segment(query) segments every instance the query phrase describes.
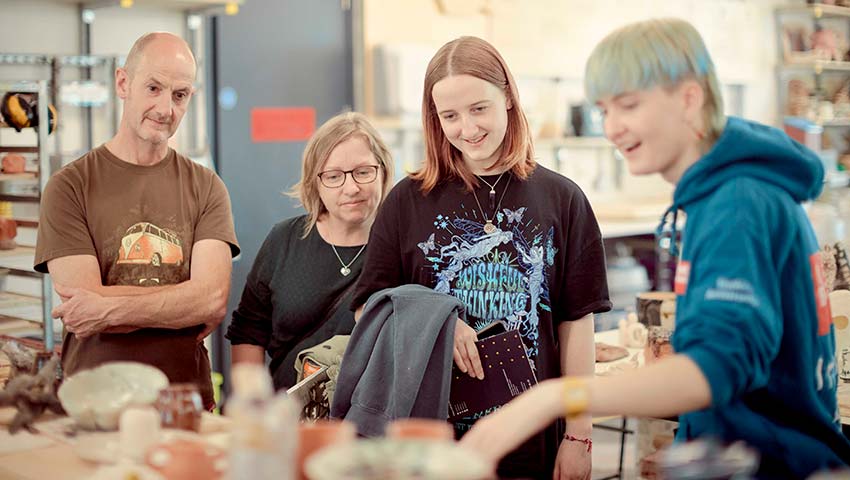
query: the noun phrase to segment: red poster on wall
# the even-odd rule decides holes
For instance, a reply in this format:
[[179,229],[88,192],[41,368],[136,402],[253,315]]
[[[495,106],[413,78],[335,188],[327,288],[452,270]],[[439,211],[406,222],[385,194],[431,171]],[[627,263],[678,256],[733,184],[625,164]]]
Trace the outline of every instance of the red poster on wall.
[[282,142],[305,141],[315,132],[316,114],[315,109],[311,107],[281,107],[277,108],[267,107],[265,108],[252,108],[251,113],[251,134],[253,142]]

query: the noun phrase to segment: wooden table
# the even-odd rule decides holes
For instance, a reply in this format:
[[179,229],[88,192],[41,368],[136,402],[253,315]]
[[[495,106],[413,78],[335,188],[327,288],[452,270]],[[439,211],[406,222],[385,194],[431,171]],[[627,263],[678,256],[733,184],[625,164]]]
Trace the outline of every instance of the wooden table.
[[[79,439],[94,435],[103,435],[96,432],[80,432],[75,436],[68,436],[64,432],[73,425],[73,420],[63,416],[49,416],[36,423],[37,435],[23,431],[13,435],[8,434],[5,427],[14,415],[14,410],[10,408],[0,408],[0,424],[4,426],[0,431],[0,480],[36,480],[53,479],[82,480],[92,478],[100,465],[82,459],[74,453],[74,445]],[[200,435],[207,441],[218,446],[226,446],[227,441],[229,420],[220,416],[204,413],[201,424]]]
[[[606,362],[602,363],[598,362],[595,365],[595,375],[605,375],[629,366],[640,366],[644,364],[644,348],[627,348],[629,355],[622,359],[610,362]],[[611,330],[600,332],[594,334],[595,342],[601,342],[609,345],[620,346],[619,333],[618,329]]]

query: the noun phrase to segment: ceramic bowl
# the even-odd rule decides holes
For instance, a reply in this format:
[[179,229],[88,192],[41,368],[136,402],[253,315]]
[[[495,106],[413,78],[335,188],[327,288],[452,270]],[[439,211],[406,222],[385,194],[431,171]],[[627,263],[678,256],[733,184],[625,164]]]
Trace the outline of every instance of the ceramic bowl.
[[168,386],[168,380],[165,374],[155,367],[135,362],[110,362],[89,370],[81,371],[65,379],[59,389],[58,396],[63,407],[81,428],[92,430],[117,430],[120,416],[124,409],[130,406],[154,405],[160,390]]
[[306,469],[307,477],[312,480],[398,480],[405,479],[428,480],[479,480],[490,478],[491,470],[484,460],[470,452],[459,447],[455,442],[415,439],[372,439],[334,445],[321,450],[307,460]]
[[[138,464],[143,462],[127,458],[121,448],[120,432],[99,432],[91,432],[79,433],[73,442],[72,451],[77,457],[87,462],[106,465],[131,462]],[[210,440],[195,433],[182,430],[164,429],[158,435],[157,444],[183,440],[205,443],[218,448],[226,448],[229,444],[229,437],[221,440],[221,437]]]

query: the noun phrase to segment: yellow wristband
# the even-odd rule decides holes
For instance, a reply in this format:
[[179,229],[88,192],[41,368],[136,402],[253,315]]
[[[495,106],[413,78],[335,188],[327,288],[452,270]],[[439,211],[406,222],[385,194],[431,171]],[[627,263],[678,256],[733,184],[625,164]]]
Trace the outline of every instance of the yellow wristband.
[[568,419],[582,414],[586,412],[589,406],[589,392],[587,380],[581,377],[566,377],[562,379],[563,385],[563,401],[565,416]]

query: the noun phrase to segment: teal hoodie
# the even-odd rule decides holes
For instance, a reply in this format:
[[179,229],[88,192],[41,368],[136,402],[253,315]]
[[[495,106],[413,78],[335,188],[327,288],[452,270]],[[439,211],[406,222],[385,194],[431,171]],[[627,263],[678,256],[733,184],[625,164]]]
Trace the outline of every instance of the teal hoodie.
[[817,470],[850,464],[850,444],[842,434],[836,396],[837,380],[833,334],[817,241],[800,203],[820,195],[825,171],[816,155],[777,129],[732,117],[712,149],[685,172],[677,185],[668,215],[682,209],[687,215],[675,285],[678,296],[674,349],[695,361],[710,384],[712,399],[708,409],[681,415],[678,439],[712,436],[725,441],[742,440],[762,453],[760,478],[802,478]]

